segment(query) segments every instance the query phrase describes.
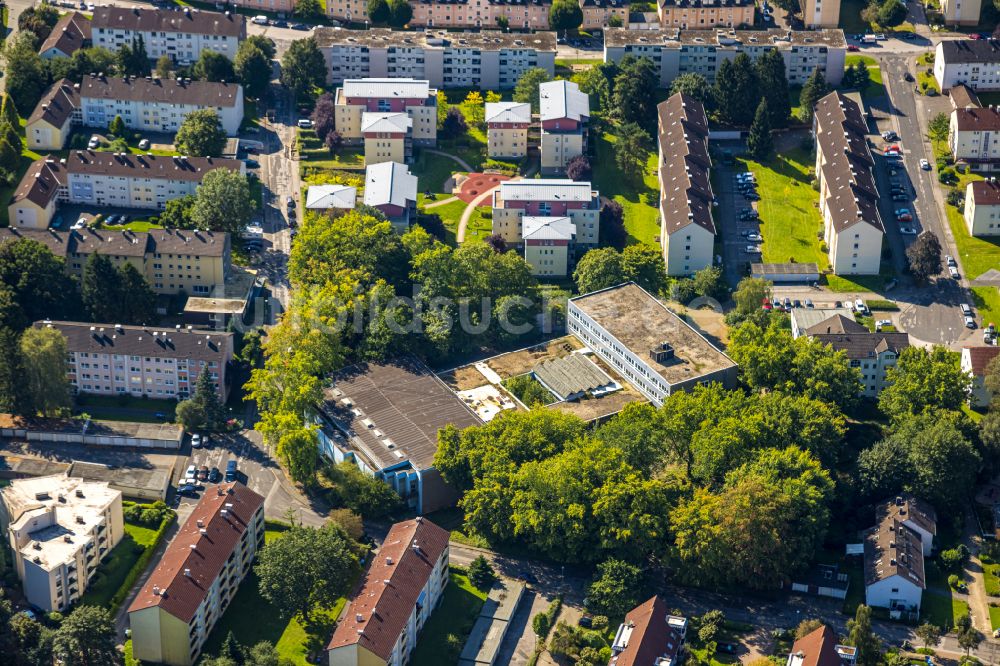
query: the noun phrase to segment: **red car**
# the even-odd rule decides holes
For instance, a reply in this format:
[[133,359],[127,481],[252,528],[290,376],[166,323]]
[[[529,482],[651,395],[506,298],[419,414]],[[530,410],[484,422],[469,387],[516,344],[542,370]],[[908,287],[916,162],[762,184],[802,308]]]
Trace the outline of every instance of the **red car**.
[[892,144],[894,145],[888,145],[883,148],[884,153],[895,152],[899,152],[900,149],[898,145]]
[[897,215],[897,220],[901,222],[905,222],[912,221],[912,215],[908,213],[904,213],[904,214]]
[[772,306],[770,300],[766,297],[762,299],[762,309],[765,310],[772,310]]
[[848,45],[847,47],[847,51],[850,52],[857,52],[860,50],[858,46],[854,45]]

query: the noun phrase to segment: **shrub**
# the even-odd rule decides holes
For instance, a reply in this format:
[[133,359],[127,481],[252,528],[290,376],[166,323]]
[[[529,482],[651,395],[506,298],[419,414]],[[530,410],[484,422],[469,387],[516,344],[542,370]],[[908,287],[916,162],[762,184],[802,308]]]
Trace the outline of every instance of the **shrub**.
[[550,629],[549,619],[545,612],[538,612],[532,619],[532,627],[535,634],[540,638],[544,639],[547,635]]
[[873,311],[899,311],[899,306],[895,303],[893,301],[881,299],[872,299],[866,301],[866,304],[869,309]]
[[[125,579],[110,601],[109,610],[113,615],[123,602],[139,577],[146,569],[169,527],[176,520],[177,514],[168,508],[167,513],[163,518],[155,535],[153,542],[147,547],[137,547],[144,551],[133,565]],[[154,504],[163,504],[161,501]]]
[[952,574],[948,576],[948,583],[951,588],[955,589],[959,589],[960,579],[956,574]]

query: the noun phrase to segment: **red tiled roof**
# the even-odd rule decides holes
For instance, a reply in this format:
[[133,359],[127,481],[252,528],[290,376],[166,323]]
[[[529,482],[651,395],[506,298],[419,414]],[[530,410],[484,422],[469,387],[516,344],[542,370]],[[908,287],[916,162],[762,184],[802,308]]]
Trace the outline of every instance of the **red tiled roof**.
[[825,625],[820,627],[803,637],[795,641],[792,648],[792,655],[801,652],[803,656],[802,666],[841,666],[841,659],[835,648],[839,638],[836,633]]
[[994,346],[977,346],[975,347],[966,347],[971,361],[971,369],[974,376],[981,377],[985,375],[988,364],[1000,353],[1000,347]]
[[634,625],[627,646],[610,662],[615,666],[652,666],[658,657],[668,655],[675,658],[680,650],[682,637],[667,624],[668,610],[664,601],[658,596],[654,596],[625,615],[624,623]]
[[449,533],[426,519],[418,518],[394,524],[377,555],[372,560],[364,577],[345,610],[328,646],[329,650],[357,644],[381,658],[387,660],[438,560],[448,546]]
[[[242,484],[236,482],[220,484],[217,492],[206,492],[163,555],[158,564],[129,608],[129,613],[156,606],[187,623],[193,618],[211,585],[217,577],[259,508],[263,505],[264,498]],[[159,588],[160,594],[153,594],[153,587]],[[202,535],[199,520],[205,531]],[[186,569],[190,575],[183,574]]]

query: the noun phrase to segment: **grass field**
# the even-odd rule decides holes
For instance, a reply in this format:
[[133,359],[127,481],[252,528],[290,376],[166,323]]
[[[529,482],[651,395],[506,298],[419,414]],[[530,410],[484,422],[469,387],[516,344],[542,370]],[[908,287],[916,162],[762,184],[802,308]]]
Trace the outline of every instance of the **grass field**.
[[989,612],[991,624],[992,629],[1000,628],[1000,608],[992,606],[989,607]]
[[[954,206],[946,205],[947,216],[958,250],[961,268],[967,279],[973,280],[992,268],[1000,267],[1000,238],[976,238],[969,234],[962,212]],[[1000,295],[995,287],[973,287],[974,304],[984,322],[1000,322]],[[981,179],[978,175],[966,174],[960,176],[958,188],[964,192],[968,182]]]
[[412,666],[438,666],[442,664],[455,663],[457,655],[449,654],[447,637],[451,634],[455,634],[463,646],[486,598],[486,593],[475,588],[464,574],[452,570],[449,583],[444,593],[442,601],[425,625],[412,655],[411,662]]
[[443,193],[447,196],[451,196],[450,192],[445,192],[443,185],[453,174],[462,172],[462,167],[455,161],[445,156],[421,150],[411,169],[412,173],[418,176],[418,192],[429,191],[435,193]]
[[845,65],[851,65],[857,62],[863,63],[867,69],[871,83],[865,91],[863,95],[866,99],[875,99],[886,95],[885,87],[880,67],[877,61],[872,57],[861,55],[850,55],[845,60]]
[[624,211],[624,222],[628,244],[643,243],[655,245],[660,232],[658,203],[659,189],[656,172],[656,154],[654,150],[647,164],[642,184],[627,181],[622,175],[615,162],[614,149],[615,136],[608,132],[601,133],[593,132],[590,139],[596,143],[596,156],[593,162],[593,177],[594,187],[600,191],[601,196],[613,199],[622,204]]
[[124,523],[125,534],[117,546],[112,550],[108,559],[99,565],[95,576],[81,599],[80,604],[108,607],[113,597],[127,577],[130,570],[145,550],[153,545],[156,533],[155,529]]
[[332,155],[329,150],[320,139],[313,129],[297,129],[297,136],[298,150],[302,167],[329,169],[360,170],[365,168],[363,147],[354,146],[341,148],[336,156]]
[[948,630],[953,627],[958,618],[969,613],[969,606],[965,601],[954,597],[947,583],[947,577],[935,563],[927,563],[926,572],[927,589],[923,596],[921,607],[921,619]]
[[916,58],[917,83],[922,90],[932,89],[940,93],[940,89],[936,80],[932,73],[928,74],[927,70],[933,70],[933,53],[926,53]]

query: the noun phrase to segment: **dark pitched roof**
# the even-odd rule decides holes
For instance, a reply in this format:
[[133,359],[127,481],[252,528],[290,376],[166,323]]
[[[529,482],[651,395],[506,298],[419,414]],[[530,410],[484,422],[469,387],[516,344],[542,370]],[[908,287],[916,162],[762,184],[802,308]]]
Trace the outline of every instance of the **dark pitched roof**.
[[238,96],[242,94],[241,86],[235,83],[222,83],[203,81],[185,81],[178,79],[170,79],[135,77],[129,78],[87,75],[83,78],[79,94],[81,98],[120,100],[213,107],[232,107],[236,105]]
[[59,128],[63,127],[70,118],[74,110],[79,107],[79,91],[69,79],[61,79],[50,86],[45,92],[26,123],[30,124],[43,120],[53,126]]
[[946,63],[988,63],[1000,61],[1000,40],[994,39],[986,40],[954,40],[942,41],[940,45]]
[[219,575],[257,511],[263,504],[264,498],[239,482],[219,484],[216,491],[206,491],[163,555],[129,608],[130,613],[156,606],[187,623],[193,618],[212,583]]
[[949,91],[949,95],[953,108],[960,108],[981,107],[981,103],[977,95],[969,87],[964,84],[959,84],[952,87]]
[[971,370],[973,375],[977,377],[981,377],[985,375],[988,364],[996,357],[1000,354],[1000,347],[992,345],[990,346],[985,346],[967,347],[963,348],[963,352],[968,352],[971,364]]
[[1000,205],[1000,183],[987,180],[970,182],[968,189],[971,194],[973,202],[977,205]]
[[160,229],[151,229],[148,233],[150,244],[150,252],[165,254],[179,254],[205,256],[222,256],[229,250],[229,234],[225,232],[199,231]]
[[667,624],[668,609],[664,600],[656,595],[627,613],[622,626],[632,629],[624,649],[611,661],[616,666],[653,666],[658,658],[664,656],[676,658],[682,645],[682,637]]
[[715,234],[715,227],[711,212],[711,203],[714,197],[709,177],[711,162],[708,151],[708,130],[707,117],[702,104],[682,93],[677,93],[658,105],[658,135],[659,151],[662,156],[658,174],[661,187],[660,203],[661,217],[666,233],[671,234],[691,224],[696,224]]
[[910,345],[907,333],[874,333],[866,331],[856,333],[836,334],[810,334],[809,335],[822,343],[830,345],[835,351],[844,351],[848,359],[855,360],[870,359],[884,352],[893,351],[898,354]]
[[51,159],[39,159],[30,165],[18,185],[11,199],[11,205],[26,200],[44,208],[56,198],[60,186],[65,186],[67,177],[67,168],[59,162]]
[[936,511],[930,504],[908,493],[903,493],[896,497],[885,501],[876,506],[876,523],[880,524],[887,520],[894,519],[904,522],[911,522],[932,535],[936,535]]
[[244,16],[234,13],[226,14],[195,9],[180,11],[168,11],[159,9],[98,6],[93,13],[92,29],[108,29],[147,32],[179,32],[196,34],[217,35],[242,39],[246,37],[246,20]]
[[40,328],[44,327],[59,330],[67,338],[67,351],[72,352],[130,355],[210,362],[214,361],[223,364],[230,358],[233,346],[232,334],[191,330],[137,326],[117,326],[113,324],[94,324],[83,322],[49,321],[36,321],[33,327]]
[[914,530],[897,519],[890,517],[864,532],[864,564],[865,584],[870,585],[897,575],[925,590],[923,546],[921,536]]
[[837,314],[823,321],[808,328],[805,332],[807,335],[830,334],[869,333],[866,327],[852,319],[848,318],[841,314]]
[[65,169],[70,173],[86,173],[113,176],[150,178],[183,181],[201,181],[207,172],[220,168],[241,172],[243,166],[241,160],[209,157],[188,157],[122,154],[87,150],[76,150],[70,152],[66,160]]
[[987,107],[980,107],[978,108],[961,108],[953,110],[952,114],[955,114],[956,126],[959,131],[995,131],[1000,130],[1000,111]]
[[448,547],[449,533],[428,520],[420,517],[392,525],[377,555],[373,556],[364,577],[350,599],[328,645],[329,650],[356,644],[383,659],[387,660],[438,560]]
[[835,648],[838,640],[837,634],[827,626],[823,625],[794,642],[791,652],[795,656],[801,653],[802,659],[800,666],[842,666],[841,659]]
[[91,21],[81,14],[75,11],[64,14],[58,21],[39,49],[40,54],[54,48],[67,56],[71,56],[76,51],[84,46],[84,42],[91,40]]
[[143,256],[149,253],[187,254],[201,256],[223,256],[228,247],[228,233],[179,230],[153,230],[141,232],[85,229],[66,231],[58,231],[51,229],[26,229],[9,227],[0,229],[0,243],[24,238],[34,240],[45,245],[57,256],[65,258],[74,254],[85,255],[95,253],[117,256]]

